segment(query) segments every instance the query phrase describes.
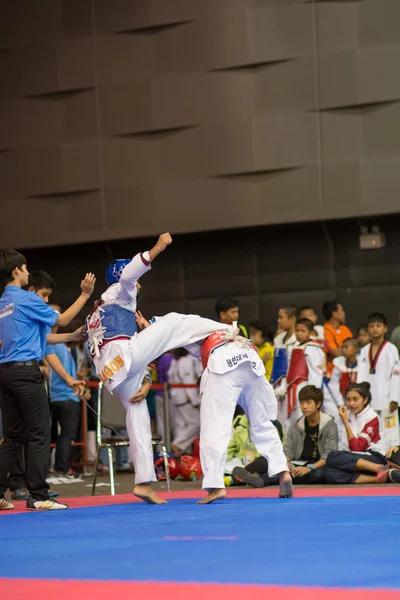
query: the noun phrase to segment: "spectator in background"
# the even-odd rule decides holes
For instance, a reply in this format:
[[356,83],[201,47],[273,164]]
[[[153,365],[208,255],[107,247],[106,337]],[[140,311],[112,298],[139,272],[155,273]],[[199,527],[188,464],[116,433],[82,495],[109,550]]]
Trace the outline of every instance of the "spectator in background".
[[336,301],[324,302],[323,309],[323,313],[325,320],[324,329],[324,333],[327,346],[327,361],[326,368],[328,380],[330,378],[333,371],[333,359],[342,355],[342,347],[343,341],[347,338],[352,338],[353,336],[352,332],[345,326],[346,315],[342,305]]
[[311,320],[314,326],[311,337],[319,339],[324,339],[324,329],[322,325],[317,325],[318,318],[317,314],[314,308],[310,306],[304,306],[300,308],[300,318],[305,318]]
[[[163,384],[168,382],[168,372],[172,361],[174,357],[173,351],[164,354],[157,360],[156,364],[158,384]],[[156,398],[156,422],[157,432],[165,442],[165,428],[164,421],[165,417],[164,412],[164,391],[157,391]],[[169,405],[170,411],[170,417],[171,427],[175,420],[174,407],[171,402]]]
[[[320,412],[323,398],[322,390],[309,384],[301,390],[299,394],[300,405],[303,416],[290,426],[284,446],[284,450],[293,479],[294,484],[324,484],[324,469],[329,453],[338,448],[338,431],[333,417]],[[255,487],[261,487],[278,483],[277,478],[269,478],[267,472],[267,461],[261,456],[245,468],[235,468],[232,473],[233,478]]]
[[280,308],[278,314],[278,327],[282,332],[275,337],[274,342],[275,348],[283,347],[287,349],[289,354],[296,343],[295,329],[297,320],[299,317],[299,310],[297,306],[289,304]]
[[250,340],[257,349],[259,355],[264,364],[266,372],[266,377],[269,381],[271,377],[272,371],[274,352],[274,347],[273,343],[274,331],[268,331],[267,326],[261,321],[252,321],[249,325],[249,332]]
[[296,345],[292,348],[287,376],[282,380],[282,384],[275,390],[275,394],[278,400],[278,418],[282,424],[285,430],[301,416],[301,412],[298,397],[300,391],[304,386],[312,385],[318,388],[322,387],[323,374],[325,359],[325,355],[320,345],[311,338],[311,334],[313,330],[313,323],[308,319],[302,318],[297,321],[295,330],[296,340]]
[[248,336],[247,330],[244,326],[239,324],[239,302],[235,299],[226,297],[220,298],[216,301],[216,305],[215,307],[218,318],[221,323],[232,325],[232,323],[236,321],[238,325],[241,335],[247,338]]
[[360,350],[361,349],[365,346],[370,343],[371,339],[369,334],[368,331],[368,326],[367,324],[363,324],[358,327],[357,332],[357,337]]
[[331,378],[327,387],[330,395],[325,394],[324,405],[324,411],[335,417],[336,421],[340,420],[338,410],[340,406],[345,405],[345,393],[350,384],[357,383],[358,367],[358,361],[359,347],[357,338],[348,338],[343,341],[342,349],[343,355],[335,358],[333,362],[334,367]]
[[[49,395],[52,417],[60,426],[60,432],[57,437],[55,457],[55,469],[56,475],[62,479],[74,479],[74,475],[70,472],[72,461],[72,442],[76,441],[78,433],[81,413],[81,400],[57,373],[52,368],[50,372],[49,391]],[[66,371],[72,378],[76,379],[77,375],[76,365],[72,356],[70,348],[65,343],[61,343],[54,346],[55,353]],[[71,324],[71,331],[75,330],[73,321]],[[57,333],[57,326],[54,326],[53,333]],[[65,328],[65,333],[69,332],[69,328]]]
[[390,468],[385,457],[389,445],[381,428],[378,416],[370,406],[371,402],[370,384],[366,382],[359,383],[350,385],[346,392],[346,406],[340,406],[339,413],[344,425],[340,443],[346,450],[331,452],[328,457],[325,472],[325,483],[340,484],[385,483],[389,481],[400,482],[400,471]]
[[[390,342],[394,345],[395,345],[400,355],[400,325],[396,326],[398,327],[395,327],[392,333],[390,338]],[[400,322],[400,311],[398,314],[398,319]]]
[[[174,427],[175,435],[171,445],[171,449],[175,456],[179,457],[186,453],[191,453],[192,446],[194,439],[200,434],[200,394],[198,388],[171,388],[170,393],[171,401],[175,408]],[[168,379],[170,384],[186,384],[193,385],[197,383],[202,371],[202,366],[200,361],[189,354],[187,350],[180,348],[174,351],[174,357],[170,365],[168,373]]]
[[391,445],[399,445],[399,428],[397,411],[400,399],[400,365],[398,349],[384,338],[388,328],[385,316],[381,313],[372,313],[368,318],[368,331],[372,341],[361,350],[357,381],[370,383],[372,397],[371,408],[378,414],[382,427],[385,422],[385,432],[389,439]]

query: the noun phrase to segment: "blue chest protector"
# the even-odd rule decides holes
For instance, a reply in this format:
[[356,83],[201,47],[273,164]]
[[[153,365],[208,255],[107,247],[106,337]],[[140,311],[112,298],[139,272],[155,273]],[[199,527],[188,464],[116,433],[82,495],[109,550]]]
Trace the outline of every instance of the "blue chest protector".
[[272,384],[277,382],[284,376],[286,376],[288,368],[288,362],[287,349],[282,347],[278,348],[275,348],[274,353],[274,359],[272,373],[270,381]]
[[104,340],[107,340],[122,336],[132,337],[137,331],[137,325],[135,315],[130,311],[116,304],[108,304],[101,306],[102,316],[101,324],[104,329]]

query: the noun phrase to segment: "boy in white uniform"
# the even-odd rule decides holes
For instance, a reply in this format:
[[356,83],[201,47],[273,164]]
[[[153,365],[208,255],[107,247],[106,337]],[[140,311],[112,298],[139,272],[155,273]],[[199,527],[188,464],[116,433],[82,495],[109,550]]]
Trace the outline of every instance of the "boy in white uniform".
[[298,399],[298,395],[301,389],[307,385],[313,385],[318,388],[322,387],[323,372],[325,360],[324,352],[320,344],[311,337],[314,325],[310,319],[304,318],[297,319],[295,330],[296,342],[292,349],[290,357],[287,375],[282,380],[280,386],[275,389],[275,394],[278,400],[278,418],[286,432],[290,425],[298,420],[302,415]]
[[[154,325],[138,333],[135,316],[137,308],[137,294],[140,287],[138,279],[151,268],[150,264],[172,241],[170,234],[166,233],[161,235],[156,245],[149,251],[137,255],[130,261],[117,261],[108,268],[106,276],[109,287],[88,317],[86,323],[89,349],[93,358],[98,377],[111,393],[115,391],[127,410],[126,422],[135,470],[135,481],[134,494],[149,503],[166,503],[151,489],[151,482],[156,480],[153,461],[150,420],[148,409],[144,400],[151,386],[151,379],[147,371],[147,365],[170,349],[193,343],[218,330],[232,331],[232,327],[193,315],[184,315],[172,313],[158,319]],[[143,326],[141,314],[138,318],[139,326]]]
[[362,348],[358,368],[357,382],[370,382],[372,394],[371,408],[378,414],[381,425],[391,445],[399,445],[399,436],[398,409],[400,394],[400,366],[398,348],[384,338],[388,328],[385,316],[381,313],[374,313],[368,316],[368,332],[371,338],[371,342]]
[[273,389],[265,377],[265,367],[256,350],[247,339],[222,332],[218,332],[209,336],[202,345],[198,343],[186,348],[195,356],[201,355],[204,371],[200,383],[201,403],[200,456],[204,477],[202,486],[209,494],[198,503],[207,504],[219,499],[225,498],[224,474],[228,444],[231,437],[233,416],[237,402],[243,407],[250,424],[250,436],[257,449],[268,461],[268,473],[271,477],[278,476],[280,483],[280,497],[289,497],[293,495],[292,483],[282,445],[277,430],[271,421],[277,418],[277,404]]

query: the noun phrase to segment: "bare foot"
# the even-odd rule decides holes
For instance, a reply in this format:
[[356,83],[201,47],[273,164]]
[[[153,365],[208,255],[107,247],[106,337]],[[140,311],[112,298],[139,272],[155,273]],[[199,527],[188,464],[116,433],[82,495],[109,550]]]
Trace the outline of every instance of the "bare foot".
[[290,471],[284,471],[279,474],[279,479],[280,489],[279,496],[280,498],[293,497],[293,489],[292,478],[289,472]]
[[212,490],[208,493],[206,497],[202,498],[197,504],[209,504],[217,500],[221,500],[226,498],[226,492],[225,488],[217,488]]
[[166,500],[158,496],[152,487],[148,484],[137,484],[133,489],[133,494],[137,497],[149,504],[166,504],[167,502]]

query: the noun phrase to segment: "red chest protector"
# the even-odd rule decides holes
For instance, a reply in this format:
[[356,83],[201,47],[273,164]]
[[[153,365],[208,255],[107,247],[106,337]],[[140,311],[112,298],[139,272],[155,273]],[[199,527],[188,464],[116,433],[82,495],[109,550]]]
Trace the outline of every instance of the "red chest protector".
[[290,363],[287,375],[287,383],[289,386],[300,380],[308,380],[308,368],[305,354],[303,348],[294,348],[292,351]]
[[[226,333],[223,331],[217,331],[207,337],[203,343],[201,350],[201,359],[203,368],[207,368],[208,361],[210,354],[215,348],[224,344],[228,341],[224,338],[226,337]],[[229,340],[230,341],[234,340]]]
[[340,390],[342,395],[345,396],[345,393],[350,384],[358,382],[357,381],[357,371],[352,370],[354,371],[343,373],[342,373],[339,384],[340,386]]
[[[228,342],[229,343],[234,342],[234,339],[226,339],[226,331],[217,331],[207,337],[203,343],[201,351],[201,359],[203,368],[206,368],[208,363],[209,357],[212,351],[217,347],[223,345]],[[251,348],[257,351],[254,345],[250,344]]]
[[287,392],[287,409],[288,417],[290,417],[295,410],[297,401],[297,391],[298,385],[308,379],[308,368],[305,353],[303,348],[294,348],[292,351],[290,363],[287,378],[287,383],[288,387]]

